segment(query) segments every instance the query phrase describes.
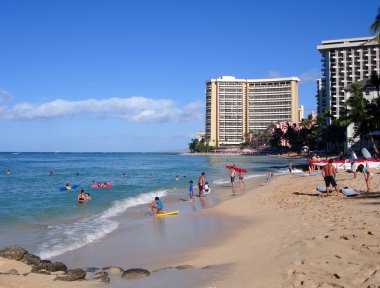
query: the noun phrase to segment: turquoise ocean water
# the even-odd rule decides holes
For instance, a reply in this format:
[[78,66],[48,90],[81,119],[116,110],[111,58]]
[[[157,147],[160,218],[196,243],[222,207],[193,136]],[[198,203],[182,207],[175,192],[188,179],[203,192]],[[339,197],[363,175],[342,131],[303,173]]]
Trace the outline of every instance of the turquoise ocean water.
[[[172,153],[0,153],[0,248],[10,245],[19,245],[44,258],[50,258],[81,247],[93,241],[100,241],[105,236],[118,228],[120,217],[129,210],[141,206],[146,211],[147,204],[151,202],[155,196],[166,197],[183,192],[183,197],[187,197],[188,180],[192,179],[195,185],[202,170],[206,173],[206,179],[212,187],[229,184],[229,172],[224,166],[233,164],[248,170],[246,178],[261,177],[270,171],[277,173],[288,173],[287,168],[279,168],[287,165],[287,160],[279,157],[226,156],[189,156]],[[77,204],[76,198],[81,189],[91,194],[93,200],[87,204]],[[90,187],[94,182],[113,182],[111,189],[97,189]],[[78,189],[70,191],[60,191],[59,188],[64,187],[66,183],[81,185]],[[12,175],[5,175],[8,168]],[[180,176],[180,181],[176,181],[176,175]],[[52,170],[54,175],[49,175]],[[124,172],[126,177],[121,177]]]

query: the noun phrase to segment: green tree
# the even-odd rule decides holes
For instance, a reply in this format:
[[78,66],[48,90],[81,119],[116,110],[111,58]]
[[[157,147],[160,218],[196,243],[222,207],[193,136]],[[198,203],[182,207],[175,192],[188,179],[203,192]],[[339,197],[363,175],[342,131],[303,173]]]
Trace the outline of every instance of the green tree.
[[363,89],[362,85],[357,83],[350,84],[349,90],[351,94],[350,98],[346,102],[347,117],[346,117],[349,122],[354,124],[354,132],[353,137],[360,137],[361,141],[367,135],[369,135],[376,157],[380,154],[373,140],[372,134],[370,132],[378,127],[379,121],[379,107],[380,102],[379,97],[375,98],[371,103],[363,96]]
[[376,34],[373,40],[377,40],[375,41],[380,42],[380,8],[378,8],[378,13],[375,19],[375,20],[370,27],[370,31],[375,34]]
[[351,94],[350,98],[346,102],[347,119],[349,122],[354,124],[354,132],[353,137],[360,137],[360,139],[363,139],[365,135],[369,133],[370,129],[368,124],[371,119],[371,115],[368,114],[369,101],[363,97],[363,86],[358,83],[353,83],[349,86],[348,90]]
[[205,139],[203,139],[200,141],[197,139],[192,139],[192,142],[189,143],[189,149],[191,153],[198,152],[211,152],[215,150],[215,147],[211,146],[210,147]]
[[271,147],[275,149],[279,149],[281,146],[281,139],[282,139],[284,134],[281,128],[274,128],[274,132],[272,134],[272,138],[270,139],[270,143]]

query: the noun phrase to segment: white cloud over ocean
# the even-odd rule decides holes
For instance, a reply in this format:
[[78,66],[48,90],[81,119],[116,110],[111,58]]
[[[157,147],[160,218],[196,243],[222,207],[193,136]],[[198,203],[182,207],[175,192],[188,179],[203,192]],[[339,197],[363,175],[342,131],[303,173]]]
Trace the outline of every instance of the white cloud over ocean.
[[202,119],[202,113],[204,105],[201,101],[189,103],[183,107],[178,107],[174,101],[169,99],[154,99],[143,97],[131,97],[129,98],[91,99],[76,101],[71,101],[59,99],[44,103],[36,104],[26,103],[20,103],[13,106],[0,106],[0,120],[32,120],[71,117],[84,114],[88,114],[97,118],[120,118],[130,122],[184,122]]

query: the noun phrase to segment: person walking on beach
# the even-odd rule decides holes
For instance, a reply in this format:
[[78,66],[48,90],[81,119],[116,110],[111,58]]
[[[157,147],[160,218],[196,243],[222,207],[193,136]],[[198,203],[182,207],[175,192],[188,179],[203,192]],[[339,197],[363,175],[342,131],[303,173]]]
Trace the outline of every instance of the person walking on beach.
[[241,168],[239,171],[239,181],[238,185],[240,189],[241,182],[243,185],[245,190],[244,175],[245,174],[242,170]]
[[292,173],[293,165],[291,160],[289,160],[288,167],[290,173]]
[[369,168],[364,167],[364,165],[362,164],[360,164],[357,169],[357,171],[362,173],[364,174],[364,178],[367,186],[367,192],[370,192],[371,187],[370,186],[371,181],[373,174],[374,173],[370,172]]
[[193,181],[191,179],[189,182],[189,192],[190,200],[191,202],[194,198],[194,194],[193,189],[194,189],[193,185]]
[[236,172],[234,168],[235,168],[235,165],[233,165],[233,167],[232,165],[230,169],[231,171],[230,178],[232,187],[234,187],[234,183],[236,175]]
[[199,192],[198,197],[202,197],[204,192],[205,176],[205,172],[202,172],[199,178],[198,184]]
[[155,197],[155,199],[149,206],[152,211],[153,215],[155,214],[159,214],[163,213],[163,205],[160,199],[158,198],[160,197]]
[[339,194],[339,192],[337,184],[335,180],[336,172],[336,170],[333,164],[333,159],[329,159],[328,164],[325,165],[322,170],[322,175],[324,178],[326,186],[326,197],[327,195],[328,197],[330,184],[334,187],[337,194],[338,196]]
[[349,158],[351,166],[351,170],[354,174],[354,180],[357,176],[357,173],[356,168],[357,170],[356,163],[357,157],[354,150],[351,149],[350,157]]

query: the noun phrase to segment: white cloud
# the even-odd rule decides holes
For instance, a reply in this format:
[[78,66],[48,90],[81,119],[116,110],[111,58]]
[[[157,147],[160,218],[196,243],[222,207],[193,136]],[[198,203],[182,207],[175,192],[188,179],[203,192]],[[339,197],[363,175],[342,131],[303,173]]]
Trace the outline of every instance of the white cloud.
[[70,101],[59,99],[50,102],[39,104],[22,103],[14,105],[13,107],[0,106],[0,120],[31,120],[56,118],[70,116],[75,116],[81,114],[89,114],[95,117],[110,118],[121,118],[131,122],[182,122],[201,119],[203,107],[202,102],[194,102],[189,104],[182,108],[176,106],[173,100],[161,99],[153,99],[142,97],[132,97],[130,98],[112,98],[99,100],[95,99],[90,99],[78,101]]
[[4,89],[3,90],[0,86],[0,100],[6,102],[11,100],[12,98],[12,94],[8,91]]
[[321,77],[320,72],[318,69],[314,68],[298,76],[299,77],[301,82],[315,81],[317,79]]
[[268,73],[268,77],[271,78],[281,78],[282,76],[280,72],[276,71],[269,71]]

